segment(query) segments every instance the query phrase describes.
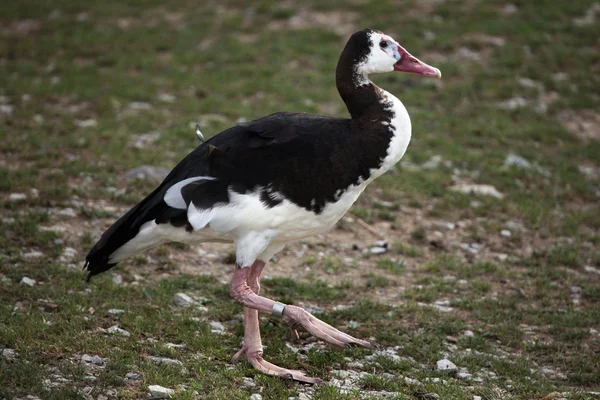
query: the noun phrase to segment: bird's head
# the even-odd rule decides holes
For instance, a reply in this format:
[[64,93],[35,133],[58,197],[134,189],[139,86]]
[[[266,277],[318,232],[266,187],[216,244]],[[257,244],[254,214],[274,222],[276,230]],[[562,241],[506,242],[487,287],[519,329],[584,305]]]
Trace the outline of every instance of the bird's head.
[[347,43],[345,51],[350,50],[353,55],[353,60],[355,71],[358,74],[365,77],[373,73],[379,73],[396,71],[413,73],[441,78],[441,74],[440,70],[424,63],[413,56],[391,37],[381,32],[369,29],[366,29],[353,34]]

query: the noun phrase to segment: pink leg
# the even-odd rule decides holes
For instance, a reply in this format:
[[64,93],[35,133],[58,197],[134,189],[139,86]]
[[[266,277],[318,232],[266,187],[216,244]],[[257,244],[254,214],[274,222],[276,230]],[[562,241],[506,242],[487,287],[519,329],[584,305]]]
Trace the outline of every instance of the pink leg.
[[[369,342],[355,338],[338,330],[315,317],[300,307],[287,305],[283,311],[283,317],[290,325],[294,329],[301,326],[314,336],[338,348],[343,348],[357,346],[361,346],[369,348],[373,347]],[[260,296],[251,289],[248,283],[248,278],[255,275],[249,273],[246,267],[235,271],[230,286],[230,293],[233,298],[241,303],[246,307],[266,313],[271,313],[275,303],[273,300]]]
[[[320,383],[320,379],[306,376],[304,371],[296,370],[291,370],[279,367],[263,359],[263,350],[259,327],[259,323],[258,310],[244,306],[244,343],[242,347],[233,357],[231,361],[235,362],[243,355],[254,368],[263,373],[292,379],[307,383]],[[243,268],[242,271],[246,274],[240,274],[240,276],[246,276],[244,280],[248,288],[254,293],[258,294],[260,291],[260,277],[265,264],[263,261],[258,260],[249,268]],[[236,275],[234,273],[234,280]]]

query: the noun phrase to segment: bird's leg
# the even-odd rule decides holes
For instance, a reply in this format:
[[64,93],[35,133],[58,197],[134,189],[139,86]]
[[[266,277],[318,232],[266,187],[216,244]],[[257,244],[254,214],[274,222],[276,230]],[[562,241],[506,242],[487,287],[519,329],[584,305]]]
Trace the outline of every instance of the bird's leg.
[[345,348],[355,346],[360,346],[369,348],[373,347],[369,342],[355,338],[347,334],[342,332],[320,320],[300,307],[282,304],[254,293],[248,285],[247,280],[249,273],[245,268],[235,270],[230,287],[230,296],[247,307],[266,313],[271,313],[275,314],[279,307],[283,307],[283,311],[278,314],[294,329],[301,326],[311,334],[316,337],[338,348]]
[[[263,359],[263,350],[259,327],[259,323],[258,310],[244,305],[244,342],[241,349],[234,355],[231,361],[235,362],[243,355],[254,368],[263,373],[282,377],[308,383],[320,383],[320,379],[306,376],[304,371],[296,370],[291,370],[279,367]],[[232,288],[235,281],[238,288],[242,286],[244,290],[248,289],[256,296],[260,291],[260,277],[265,264],[263,261],[256,260],[250,268],[243,268],[237,270],[232,281]]]

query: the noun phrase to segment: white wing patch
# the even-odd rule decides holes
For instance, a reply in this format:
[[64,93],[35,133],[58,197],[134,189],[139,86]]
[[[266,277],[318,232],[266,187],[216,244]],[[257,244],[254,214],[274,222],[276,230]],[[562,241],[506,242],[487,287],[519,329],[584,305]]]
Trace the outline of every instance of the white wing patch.
[[173,208],[185,210],[187,206],[185,202],[181,193],[182,188],[191,183],[200,180],[214,180],[217,178],[206,176],[199,176],[185,179],[175,184],[168,189],[164,197],[164,200],[166,204]]

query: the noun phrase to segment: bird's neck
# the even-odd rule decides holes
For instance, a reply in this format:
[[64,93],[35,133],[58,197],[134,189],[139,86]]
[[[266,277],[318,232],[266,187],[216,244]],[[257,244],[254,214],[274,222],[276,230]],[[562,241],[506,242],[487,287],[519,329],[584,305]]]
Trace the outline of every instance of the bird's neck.
[[336,86],[341,97],[345,103],[350,114],[353,120],[358,120],[366,118],[371,119],[382,113],[385,109],[389,107],[389,99],[385,96],[385,92],[369,80],[368,76],[359,74],[355,70],[352,66],[338,65],[336,72]]

